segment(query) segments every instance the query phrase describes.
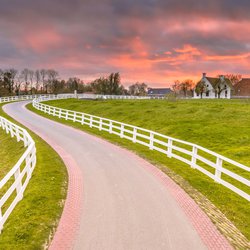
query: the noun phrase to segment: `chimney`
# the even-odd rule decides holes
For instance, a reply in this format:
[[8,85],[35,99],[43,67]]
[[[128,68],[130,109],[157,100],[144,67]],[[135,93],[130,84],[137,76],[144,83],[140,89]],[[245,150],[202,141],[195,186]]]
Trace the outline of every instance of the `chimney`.
[[223,82],[225,79],[224,75],[221,75],[219,76],[221,81]]
[[203,73],[203,78],[207,77],[206,76],[206,73]]

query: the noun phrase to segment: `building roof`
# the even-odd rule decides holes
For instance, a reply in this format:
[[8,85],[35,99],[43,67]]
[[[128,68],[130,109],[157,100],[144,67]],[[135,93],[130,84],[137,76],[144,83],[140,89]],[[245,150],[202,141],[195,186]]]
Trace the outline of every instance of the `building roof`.
[[242,78],[241,82],[240,80],[237,84],[236,83],[234,87],[235,89],[235,95],[242,96],[250,96],[250,78]]
[[148,95],[165,95],[171,92],[172,90],[169,88],[148,88],[148,92],[147,90]]
[[[201,79],[197,84],[198,86],[201,83],[202,79],[206,78],[211,84],[214,89],[221,83],[221,78],[220,77],[214,78],[216,77],[205,77]],[[223,78],[223,82],[222,83],[225,82],[232,90],[233,88],[233,86],[230,80],[231,79],[225,78]]]

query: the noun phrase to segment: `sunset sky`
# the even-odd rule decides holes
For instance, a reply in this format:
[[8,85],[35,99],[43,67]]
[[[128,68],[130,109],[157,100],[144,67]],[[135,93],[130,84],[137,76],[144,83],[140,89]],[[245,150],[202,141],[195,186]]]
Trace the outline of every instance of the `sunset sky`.
[[137,81],[146,83],[151,86],[160,87],[167,86],[177,79],[183,79],[190,78],[196,80],[201,77],[202,72],[206,72],[210,76],[229,73],[238,73],[250,78],[250,0],[145,0],[45,0],[41,1],[27,0],[1,0],[0,5],[0,68],[7,69],[11,67],[22,69],[26,67],[33,69],[44,68],[53,68],[59,72],[62,78],[76,76],[86,81],[117,71],[121,73],[122,81],[125,85]]

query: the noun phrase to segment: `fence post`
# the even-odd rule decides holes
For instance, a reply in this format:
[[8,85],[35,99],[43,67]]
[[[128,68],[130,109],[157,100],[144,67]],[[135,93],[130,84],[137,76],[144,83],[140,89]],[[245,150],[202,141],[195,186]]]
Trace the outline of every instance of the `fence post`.
[[16,134],[17,142],[21,141],[20,140],[20,138],[19,129],[16,129]]
[[25,134],[23,134],[24,147],[27,147],[28,146],[28,142],[27,138]]
[[91,129],[92,127],[93,117],[91,115],[90,118],[90,124],[89,125]]
[[154,136],[155,135],[151,132],[150,131],[150,135],[149,148],[151,150],[153,150]]
[[[20,192],[22,187],[22,180],[19,180],[19,181],[16,187],[16,192],[18,196]],[[17,180],[20,175],[20,168],[18,168],[16,172],[15,171],[14,176],[15,180]],[[21,194],[19,199],[20,201],[23,197],[23,194]]]
[[84,114],[82,114],[82,118],[81,123],[83,126],[84,122]]
[[194,146],[193,145],[192,152],[191,167],[195,169],[196,167],[196,160],[197,152],[197,148],[198,147]]
[[136,140],[137,130],[134,126],[133,133],[133,142],[136,143]]
[[109,128],[109,133],[112,134],[112,121],[110,121]]
[[102,128],[102,119],[100,117],[99,124],[99,129],[101,132]]
[[59,113],[58,117],[61,118],[61,109],[59,109]]
[[172,146],[173,142],[172,139],[169,138],[168,141],[168,147],[167,145],[168,149],[167,151],[167,155],[170,159],[172,156]]
[[77,121],[76,120],[76,112],[72,113],[74,114],[73,117],[73,122]]
[[66,110],[66,113],[65,120],[68,120],[68,110]]
[[221,172],[223,160],[221,158],[217,157],[216,164],[215,177],[215,181],[219,183],[220,183],[221,177]]
[[3,129],[5,129],[6,133],[9,134],[9,131],[6,120],[4,120],[3,126],[4,124]]
[[13,128],[11,124],[9,124],[10,132],[12,139],[14,136]]
[[124,132],[124,124],[121,124],[120,137],[121,138],[123,138]]
[[55,116],[56,110],[55,106],[53,109],[53,116]]

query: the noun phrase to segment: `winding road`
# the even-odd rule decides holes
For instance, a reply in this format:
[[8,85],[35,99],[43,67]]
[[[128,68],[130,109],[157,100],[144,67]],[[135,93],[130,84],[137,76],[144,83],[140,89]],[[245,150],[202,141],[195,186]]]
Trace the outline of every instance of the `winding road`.
[[50,120],[33,113],[25,108],[26,102],[16,102],[4,106],[4,111],[36,133],[50,144],[61,156],[67,166],[69,174],[69,191],[63,214],[56,234],[50,249],[117,250],[129,250],[186,249],[220,249],[231,249],[228,244],[206,216],[191,199],[168,177],[162,177],[159,170],[133,153],[112,144],[106,141],[73,128]]

